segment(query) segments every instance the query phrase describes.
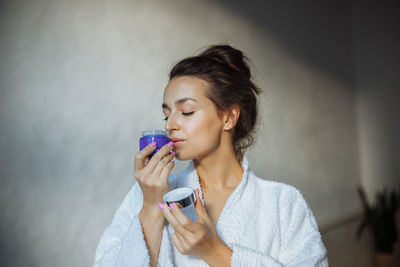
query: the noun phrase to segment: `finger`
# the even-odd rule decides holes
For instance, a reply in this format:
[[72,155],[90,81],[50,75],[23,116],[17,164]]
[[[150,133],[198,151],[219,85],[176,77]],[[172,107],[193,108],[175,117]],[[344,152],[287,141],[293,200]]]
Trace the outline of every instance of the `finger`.
[[199,193],[199,189],[196,189],[195,192],[196,201],[195,204],[195,208],[197,215],[197,222],[202,222],[200,221],[205,220],[209,221],[209,217],[205,207],[204,206],[200,198]]
[[172,141],[162,147],[158,152],[154,154],[146,166],[149,170],[149,171],[153,171],[154,169],[161,160],[173,149],[173,145]]
[[172,213],[175,217],[178,222],[188,231],[192,233],[195,233],[196,231],[196,223],[194,222],[190,219],[179,209],[175,203],[171,203],[171,211]]
[[205,208],[200,198],[199,193],[199,189],[195,189],[194,194],[195,192],[195,199],[196,197],[195,206],[196,210],[199,209],[199,210],[202,209],[205,211]]
[[178,208],[178,209],[182,209],[184,207],[182,205],[178,203],[174,203],[174,206]]
[[178,233],[174,233],[175,237],[175,239],[179,242],[180,250],[181,254],[188,254],[193,247],[186,239],[186,237],[181,235]]
[[156,144],[157,143],[153,142],[152,143],[148,145],[143,149],[136,154],[135,157],[134,166],[135,164],[135,171],[137,171],[143,169],[145,166],[147,157],[156,149]]
[[[178,231],[175,231],[173,235],[176,243],[177,248],[182,254],[186,254],[192,247],[189,242],[191,241],[188,241],[195,238],[195,234],[193,234],[193,232],[189,230],[188,232],[182,233]],[[196,225],[182,213],[175,203],[173,205],[174,209],[170,209],[174,215],[174,211],[178,211],[182,216],[186,218],[187,222]]]
[[156,177],[159,177],[163,169],[169,162],[173,160],[175,156],[175,152],[171,152],[173,153],[168,154],[160,161],[158,163],[155,168],[153,172]]
[[189,235],[192,233],[187,229],[180,223],[172,212],[170,208],[168,207],[166,203],[163,203],[163,207],[162,211],[167,221],[171,224],[175,231],[176,232],[183,236]]
[[187,245],[185,241],[183,240],[181,236],[180,236],[176,233],[174,233],[171,237],[171,239],[173,243],[178,250],[181,254],[185,254],[187,251]]
[[194,190],[196,200],[195,201],[195,207],[197,204],[199,200],[201,202],[199,195],[199,188],[198,188]]
[[160,176],[159,174],[160,179],[164,181],[168,181],[169,174],[170,174],[172,170],[175,165],[175,163],[172,159],[162,170]]

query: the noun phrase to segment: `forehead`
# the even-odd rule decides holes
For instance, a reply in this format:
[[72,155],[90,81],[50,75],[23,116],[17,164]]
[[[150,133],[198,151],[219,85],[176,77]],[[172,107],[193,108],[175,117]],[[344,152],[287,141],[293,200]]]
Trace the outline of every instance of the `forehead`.
[[168,84],[165,89],[164,94],[164,103],[171,105],[176,100],[184,98],[193,98],[200,102],[208,100],[206,95],[206,91],[208,88],[208,83],[202,79],[196,77],[188,76],[184,76],[178,77],[172,79]]

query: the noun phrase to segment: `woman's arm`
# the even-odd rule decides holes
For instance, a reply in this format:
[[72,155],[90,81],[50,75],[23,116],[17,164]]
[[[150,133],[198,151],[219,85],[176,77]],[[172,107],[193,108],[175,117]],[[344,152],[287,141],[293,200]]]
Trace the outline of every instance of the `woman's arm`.
[[151,267],[156,266],[158,259],[164,225],[164,219],[160,210],[159,211],[158,203],[162,200],[162,196],[169,190],[168,181],[168,177],[174,165],[173,159],[176,152],[170,153],[173,147],[172,141],[163,147],[148,161],[148,155],[154,150],[155,144],[154,142],[135,155],[135,177],[143,192],[143,203],[140,214],[141,227],[143,230],[144,237],[150,256],[150,263]]
[[164,224],[164,217],[158,206],[152,207],[148,207],[144,205],[140,213],[140,219],[146,244],[149,251],[150,259],[150,266],[155,267],[157,264],[160,248],[163,230]]
[[[151,251],[145,241],[146,238],[144,232],[151,231],[154,220],[146,230],[142,228],[142,224],[140,218],[141,209],[143,201],[142,193],[138,184],[135,184],[125,198],[121,205],[118,209],[111,223],[104,232],[97,247],[93,267],[108,266],[150,266],[150,260]],[[162,231],[162,238],[160,235],[160,244],[157,250],[155,263],[159,262],[163,266],[173,266],[171,251],[172,247],[167,232],[165,225]]]
[[[103,234],[97,249],[95,259],[94,266],[130,266],[133,264],[137,266],[155,266],[159,260],[163,236],[164,221],[156,204],[162,199],[163,194],[168,191],[168,177],[174,165],[173,161],[174,153],[170,153],[172,149],[172,142],[164,146],[148,161],[148,155],[155,150],[155,144],[154,142],[135,155],[135,177],[137,182],[124,200],[114,217],[113,221]],[[171,260],[167,249],[163,254],[164,265],[171,265]],[[168,247],[168,239],[163,246]]]

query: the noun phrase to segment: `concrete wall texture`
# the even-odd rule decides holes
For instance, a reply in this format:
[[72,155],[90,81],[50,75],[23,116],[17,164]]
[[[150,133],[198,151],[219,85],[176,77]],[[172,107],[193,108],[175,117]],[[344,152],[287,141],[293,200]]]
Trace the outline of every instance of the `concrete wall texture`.
[[[192,55],[209,44],[227,43],[245,52],[254,66],[254,80],[264,91],[260,98],[260,119],[257,144],[247,152],[251,167],[258,176],[291,184],[301,191],[312,209],[321,227],[341,218],[361,211],[355,187],[362,183],[371,196],[384,186],[393,186],[399,177],[396,114],[399,62],[399,20],[395,15],[394,2],[367,4],[357,1],[265,1],[255,2],[212,0],[186,1],[177,0],[165,1],[102,0],[58,1],[43,0],[31,1],[0,1],[0,168],[0,266],[91,266],[97,242],[123,198],[133,184],[133,156],[137,151],[141,130],[163,128],[163,116],[161,110],[162,95],[170,68],[181,58]],[[179,163],[174,172],[181,170],[187,163]]]

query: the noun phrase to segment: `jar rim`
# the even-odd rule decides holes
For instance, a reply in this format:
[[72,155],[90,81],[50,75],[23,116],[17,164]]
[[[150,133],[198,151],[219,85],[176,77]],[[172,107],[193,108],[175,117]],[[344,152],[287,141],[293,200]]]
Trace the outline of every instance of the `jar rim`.
[[162,130],[147,130],[142,132],[142,136],[154,136],[156,135],[167,136],[167,132]]

